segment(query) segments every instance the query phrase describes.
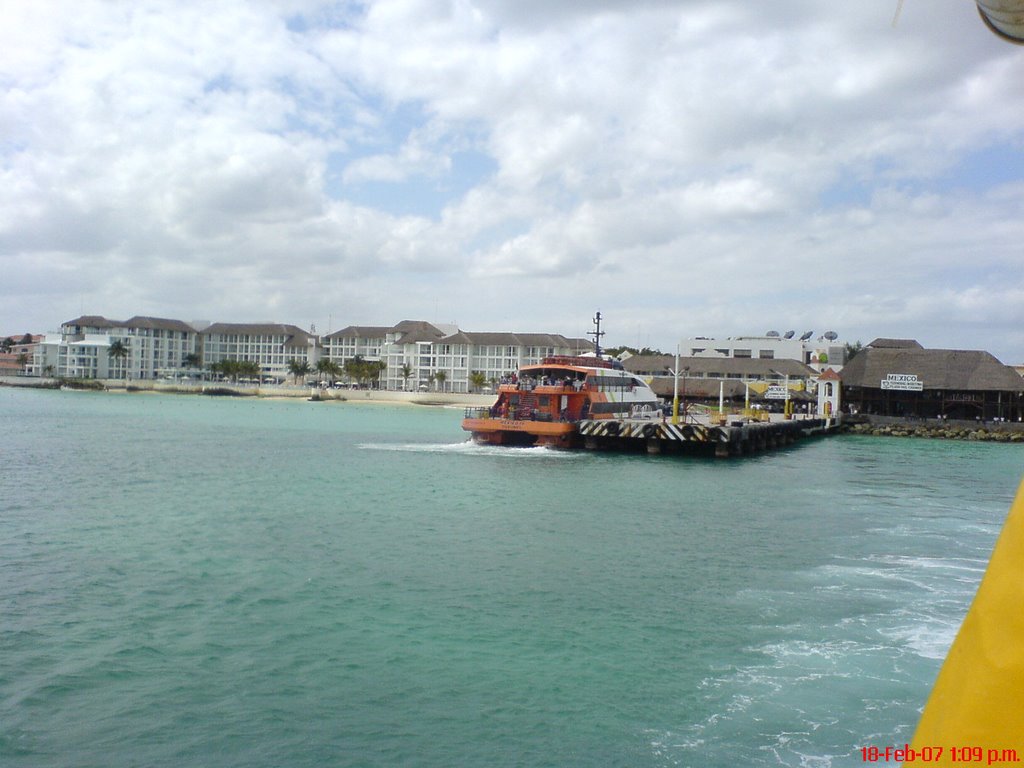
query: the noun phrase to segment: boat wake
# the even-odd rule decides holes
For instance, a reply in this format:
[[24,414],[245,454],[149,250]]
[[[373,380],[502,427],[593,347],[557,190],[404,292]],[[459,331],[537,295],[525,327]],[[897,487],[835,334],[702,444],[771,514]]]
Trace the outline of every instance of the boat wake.
[[569,452],[550,449],[546,447],[516,447],[485,445],[475,443],[471,440],[454,443],[366,443],[357,445],[358,449],[379,451],[479,456],[488,456],[522,460],[579,460],[583,455],[577,452]]

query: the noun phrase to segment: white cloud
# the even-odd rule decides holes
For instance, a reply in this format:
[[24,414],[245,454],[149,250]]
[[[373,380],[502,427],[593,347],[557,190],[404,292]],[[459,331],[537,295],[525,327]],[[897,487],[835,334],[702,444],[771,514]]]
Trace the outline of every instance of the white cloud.
[[1020,319],[1024,121],[1019,51],[993,37],[963,0],[907,3],[895,29],[889,0],[830,5],[791,0],[765,5],[722,0],[544,3],[533,0],[416,0],[187,3],[7,3],[0,12],[0,138],[0,331],[49,329],[80,311],[239,320],[270,315],[288,322],[391,322],[404,316],[458,321],[475,329],[573,330],[599,305],[610,323],[666,347],[679,335],[760,332],[770,326],[835,327],[847,338],[907,334],[941,344],[943,318],[956,317],[959,343],[1024,361]]

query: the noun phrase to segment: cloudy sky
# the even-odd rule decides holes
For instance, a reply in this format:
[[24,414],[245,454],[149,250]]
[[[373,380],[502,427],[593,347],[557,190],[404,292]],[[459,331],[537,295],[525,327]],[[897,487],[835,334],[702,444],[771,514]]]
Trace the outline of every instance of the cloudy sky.
[[912,336],[927,346],[987,349],[1008,363],[1024,363],[1024,49],[1001,41],[982,25],[973,0],[905,0],[895,26],[896,0],[825,3],[815,0],[356,0],[61,2],[0,0],[0,333],[45,332],[80,314],[291,323],[323,332],[352,324],[389,325],[406,318],[458,323],[464,330],[585,332],[596,309],[606,317],[607,343],[659,346],[667,350],[686,337],[836,330],[843,341]]

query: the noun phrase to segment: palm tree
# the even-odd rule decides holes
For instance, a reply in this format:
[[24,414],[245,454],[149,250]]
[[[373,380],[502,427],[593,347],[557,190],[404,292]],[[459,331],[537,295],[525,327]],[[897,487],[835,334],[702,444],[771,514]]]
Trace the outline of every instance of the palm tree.
[[343,365],[344,374],[352,381],[360,383],[364,377],[365,373],[365,362],[361,355],[357,355],[345,361]]
[[[108,357],[115,360],[124,361],[129,355],[129,348],[119,339],[117,339],[108,346]],[[126,366],[124,373],[124,378],[128,379],[128,371]]]
[[447,373],[444,371],[437,371],[434,375],[435,380],[439,386],[441,391],[444,391],[444,385],[447,379]]
[[350,378],[368,387],[374,379],[378,380],[386,368],[386,364],[382,361],[368,361],[363,359],[361,355],[358,355],[346,361],[343,367],[344,374]]
[[256,378],[258,384],[261,371],[258,362],[253,360],[245,360],[239,362],[237,376],[242,376],[250,378]]
[[343,368],[337,361],[331,360],[327,372],[332,386],[343,374]]
[[322,376],[327,376],[330,384],[333,385],[334,381],[341,373],[342,369],[336,362],[329,358],[322,358],[317,361],[316,368],[318,375],[318,379]]
[[208,366],[211,372],[215,373],[230,379],[236,383],[240,375],[259,375],[259,368],[258,364],[252,361],[242,361],[227,359],[212,363]]
[[[202,366],[201,356],[196,353],[187,353],[182,357],[181,364],[181,368],[189,371],[193,369],[201,368]],[[181,373],[180,368],[178,373]]]
[[482,390],[487,384],[487,377],[482,371],[472,371],[469,375],[468,379],[471,390],[474,389],[478,391]]
[[407,390],[408,381],[413,374],[413,370],[412,366],[408,363],[404,363],[400,370],[400,374],[403,380],[403,391]]
[[311,369],[307,361],[304,360],[300,361],[297,359],[293,358],[288,361],[287,365],[289,373],[293,376],[293,383],[297,384],[298,379],[300,376],[304,377],[310,373]]

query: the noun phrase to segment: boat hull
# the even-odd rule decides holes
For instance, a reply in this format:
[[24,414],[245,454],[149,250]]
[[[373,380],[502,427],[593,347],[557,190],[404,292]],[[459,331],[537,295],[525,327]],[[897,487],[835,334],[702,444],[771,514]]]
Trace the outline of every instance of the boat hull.
[[462,424],[463,429],[470,432],[474,441],[481,444],[519,446],[573,447],[578,443],[578,431],[575,424],[560,422],[549,422],[492,418],[465,418]]

